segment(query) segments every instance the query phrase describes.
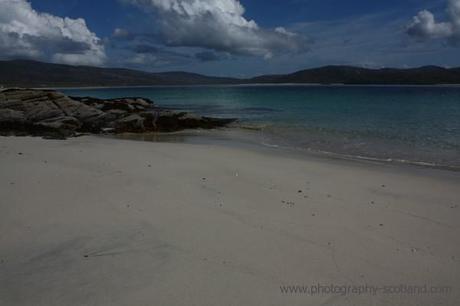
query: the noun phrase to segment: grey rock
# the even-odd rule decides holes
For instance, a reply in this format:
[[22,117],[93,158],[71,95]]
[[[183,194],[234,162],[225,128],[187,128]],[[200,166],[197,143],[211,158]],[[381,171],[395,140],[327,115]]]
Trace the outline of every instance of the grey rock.
[[167,132],[188,129],[210,129],[214,128],[223,127],[237,120],[235,119],[220,119],[216,118],[202,117],[197,115],[184,112],[162,111],[158,113],[158,117],[156,121],[156,125],[159,131],[163,131]]
[[82,121],[91,120],[94,118],[98,118],[104,114],[102,111],[79,102],[73,100],[67,97],[63,97],[53,101],[60,110],[68,116],[72,116]]
[[125,116],[126,115],[130,113],[124,110],[116,109],[112,109],[107,112],[108,114],[112,114],[117,117]]
[[77,119],[75,117],[65,116],[64,117],[60,117],[54,118],[49,119],[38,122],[35,124],[38,126],[44,127],[52,129],[60,130],[63,132],[67,131],[71,134],[76,131],[82,127],[82,123]]
[[144,124],[144,119],[142,116],[135,114],[129,116],[116,121],[115,126],[115,130],[117,133],[134,132],[145,132],[146,130]]
[[28,135],[27,129],[27,122],[23,112],[9,109],[0,109],[0,135],[8,136],[9,135]]
[[0,109],[0,124],[17,123],[23,123],[27,120],[26,119],[24,115],[24,112],[10,109]]
[[152,104],[154,103],[146,101],[145,99],[137,98],[134,103],[139,106],[141,106],[145,108],[148,108],[154,105]]
[[77,135],[81,133],[107,133],[111,132],[120,133],[128,132],[141,133],[147,131],[164,131],[168,132],[194,128],[212,128],[224,126],[234,121],[231,119],[218,119],[202,117],[184,112],[178,112],[156,108],[152,101],[144,98],[124,98],[103,100],[89,97],[68,97],[61,93],[55,91],[22,89],[0,90],[0,134],[33,135],[56,138],[63,138]]
[[90,97],[72,97],[72,99],[76,100],[85,104],[99,109],[105,112],[112,110],[123,110],[130,113],[140,112],[154,107],[154,103],[150,100],[141,98],[129,98],[107,99],[104,100]]

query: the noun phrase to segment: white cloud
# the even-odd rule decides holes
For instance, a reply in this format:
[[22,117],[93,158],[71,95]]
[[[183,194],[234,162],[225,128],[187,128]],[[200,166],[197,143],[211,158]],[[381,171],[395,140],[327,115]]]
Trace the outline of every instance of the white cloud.
[[100,65],[105,61],[105,50],[98,37],[88,29],[84,19],[80,19],[62,18],[45,13],[41,13],[34,10],[29,2],[25,0],[0,0],[0,56],[4,58],[21,57],[48,60],[58,63],[77,64]]
[[238,0],[121,0],[128,3],[136,5],[156,15],[160,29],[160,35],[164,43],[169,46],[198,47],[236,54],[263,56],[268,59],[278,52],[301,52],[308,49],[304,38],[280,27],[274,30],[261,28],[255,21],[244,18],[245,9]]
[[118,38],[126,38],[130,36],[130,34],[128,30],[120,28],[116,28],[113,33],[113,37]]
[[131,64],[138,64],[145,65],[149,64],[150,65],[155,63],[158,61],[158,57],[152,54],[137,54],[131,57],[126,60],[126,63]]
[[407,33],[411,36],[419,40],[440,39],[448,39],[451,43],[456,43],[460,42],[460,0],[448,0],[448,5],[447,12],[450,20],[445,22],[437,22],[434,15],[430,11],[424,10],[418,13],[407,27]]

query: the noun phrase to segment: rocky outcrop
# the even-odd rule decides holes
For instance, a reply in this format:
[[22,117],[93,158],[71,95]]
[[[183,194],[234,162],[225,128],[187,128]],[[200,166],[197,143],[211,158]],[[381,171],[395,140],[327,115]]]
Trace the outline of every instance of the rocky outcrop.
[[210,129],[214,128],[223,127],[235,121],[235,119],[219,119],[215,118],[205,117],[198,116],[194,114],[184,112],[164,111],[160,111],[154,121],[154,123],[159,131],[168,132],[175,131],[183,129]]
[[55,138],[63,138],[74,135],[78,132],[95,132],[99,130],[105,114],[102,111],[73,100],[66,96],[60,93],[52,91],[11,89],[0,92],[0,127],[0,131],[4,134],[38,135]]
[[144,125],[144,120],[146,119],[137,114],[133,114],[116,121],[115,122],[115,132],[120,133],[126,132],[130,132],[134,133],[139,132],[141,133],[146,131],[146,129]]
[[144,111],[148,109],[151,109],[154,105],[153,101],[144,98],[134,97],[130,98],[106,99],[100,99],[89,97],[71,97],[73,100],[78,101],[85,104],[85,105],[90,106],[105,112],[113,110],[118,110],[128,112],[135,112]]
[[139,133],[152,131],[169,132],[187,129],[194,129],[199,128],[208,129],[226,126],[235,119],[220,119],[203,117],[183,112],[164,110],[154,105],[151,100],[136,97],[113,99],[100,99],[88,97],[68,97],[61,93],[55,91],[20,89],[10,89],[0,91],[0,135],[34,135],[55,138],[64,138],[74,136],[83,133],[122,133],[126,132]]

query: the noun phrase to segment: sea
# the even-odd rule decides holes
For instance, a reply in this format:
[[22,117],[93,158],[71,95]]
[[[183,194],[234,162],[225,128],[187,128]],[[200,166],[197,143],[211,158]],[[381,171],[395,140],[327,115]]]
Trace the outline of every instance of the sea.
[[60,89],[65,93],[72,96],[89,96],[101,98],[136,97],[144,97],[153,100],[156,105],[186,111],[191,111],[201,115],[225,118],[237,118],[238,122],[231,128],[251,136],[254,141],[264,146],[295,149],[300,152],[326,154],[339,157],[412,164],[445,168],[460,171],[460,86],[359,86],[337,85],[224,85],[222,86],[178,86],[156,87],[102,88],[82,88]]

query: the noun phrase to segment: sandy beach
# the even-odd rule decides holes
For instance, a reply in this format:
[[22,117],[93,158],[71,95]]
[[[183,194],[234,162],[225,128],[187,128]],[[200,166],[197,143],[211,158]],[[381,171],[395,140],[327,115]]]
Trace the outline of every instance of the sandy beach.
[[[460,173],[419,167],[407,167],[294,155],[277,150],[235,147],[211,144],[155,143],[84,136],[61,141],[27,137],[0,137],[0,305],[341,305],[428,305],[459,305],[460,301]],[[383,289],[376,292],[327,291],[330,285],[342,288],[373,287]],[[400,293],[401,286],[423,286],[438,293]],[[305,286],[310,292],[286,292],[284,286]]]

